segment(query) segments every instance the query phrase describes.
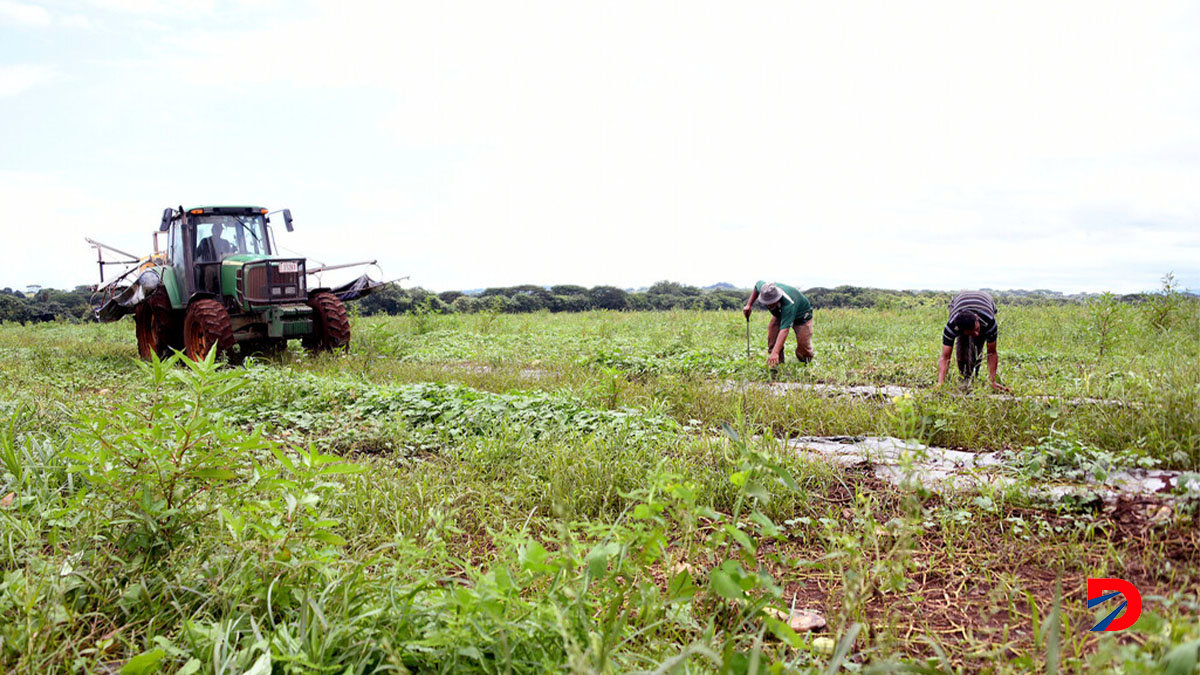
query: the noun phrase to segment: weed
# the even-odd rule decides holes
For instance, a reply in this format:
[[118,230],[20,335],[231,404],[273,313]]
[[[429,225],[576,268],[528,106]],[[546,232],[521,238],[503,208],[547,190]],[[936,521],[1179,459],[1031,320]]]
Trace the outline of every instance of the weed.
[[1160,290],[1156,293],[1145,303],[1144,308],[1146,319],[1150,326],[1159,331],[1167,331],[1174,327],[1180,319],[1181,307],[1185,301],[1173,273],[1169,272],[1163,276]]
[[1097,358],[1103,359],[1106,351],[1112,346],[1116,333],[1120,326],[1124,310],[1119,304],[1115,295],[1108,291],[1087,301],[1088,334],[1095,340],[1097,349]]
[[1040,439],[1037,445],[1023,448],[1014,458],[1018,471],[1027,477],[1047,481],[1106,481],[1112,472],[1123,467],[1153,468],[1159,464],[1158,460],[1131,452],[1116,453],[1098,450],[1085,444],[1068,432],[1062,432],[1052,429],[1050,435]]

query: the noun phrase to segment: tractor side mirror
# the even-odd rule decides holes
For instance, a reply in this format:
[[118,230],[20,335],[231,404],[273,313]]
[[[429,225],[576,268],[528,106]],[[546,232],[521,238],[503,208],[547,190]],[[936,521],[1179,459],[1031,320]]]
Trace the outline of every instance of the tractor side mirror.
[[169,208],[164,209],[160,226],[160,231],[164,232],[168,230],[174,215],[174,209],[167,207]]
[[295,231],[293,229],[293,221],[290,209],[283,209],[282,212],[284,219],[286,230],[289,232]]

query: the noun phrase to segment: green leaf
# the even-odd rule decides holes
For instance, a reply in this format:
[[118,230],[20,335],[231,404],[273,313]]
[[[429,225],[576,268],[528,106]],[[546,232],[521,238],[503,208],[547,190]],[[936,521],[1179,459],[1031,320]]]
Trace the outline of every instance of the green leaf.
[[800,648],[805,643],[792,628],[782,621],[774,617],[766,616],[764,619],[765,624],[772,634],[785,643],[794,648]]
[[554,567],[546,563],[548,557],[548,553],[544,547],[536,541],[532,541],[521,548],[519,558],[522,565],[526,570],[533,572],[549,572],[554,570]]
[[1195,671],[1198,661],[1198,652],[1200,652],[1200,639],[1174,647],[1164,658],[1162,664],[1164,675],[1190,675]]
[[345,539],[339,535],[328,531],[321,530],[313,533],[312,536],[313,538],[328,544],[336,546],[343,546],[347,543]]
[[798,489],[798,487],[792,475],[784,467],[770,462],[767,466],[776,477],[790,490],[794,491]]
[[760,526],[762,532],[764,536],[774,537],[779,535],[780,531],[777,525],[766,515],[758,511],[754,511],[749,517]]
[[757,499],[762,502],[768,502],[770,498],[770,495],[766,488],[759,482],[755,480],[747,480],[744,487],[746,494]]
[[591,550],[586,557],[586,561],[589,575],[592,579],[601,579],[606,575],[609,558],[620,552],[620,546],[615,543],[609,543],[604,545],[598,545]]
[[238,477],[237,473],[229,469],[213,468],[198,469],[193,473],[194,477],[211,479],[216,480],[225,480],[234,479]]
[[199,659],[195,658],[190,658],[185,664],[175,675],[194,675],[200,671],[202,665]]
[[744,593],[741,587],[732,577],[728,572],[718,569],[714,569],[710,576],[710,584],[712,588],[718,595],[731,600],[740,600],[744,598]]
[[736,442],[739,438],[738,434],[732,427],[728,422],[723,422],[721,426],[723,433],[729,438]]
[[318,471],[319,475],[346,474],[362,473],[367,467],[353,463],[342,463],[344,464],[328,465],[323,467]]
[[337,462],[343,459],[341,456],[328,454],[322,454],[315,451],[312,455],[312,460],[315,466],[321,466]]
[[156,648],[152,650],[144,652],[134,657],[121,668],[120,675],[146,675],[157,671],[159,663],[167,656],[166,651],[161,648]]
[[757,548],[755,544],[745,532],[731,525],[726,524],[723,528],[742,548],[751,553],[755,552]]
[[844,659],[851,649],[858,634],[862,628],[862,624],[854,622],[838,642],[832,658],[827,665],[826,675],[833,675],[841,670]]
[[290,471],[295,471],[295,465],[291,458],[283,451],[279,448],[273,446],[271,449],[272,453],[280,463],[286,467]]
[[747,472],[743,471],[732,473],[729,477],[730,482],[739,488],[743,487],[746,483],[748,476]]
[[686,570],[682,570],[671,578],[668,584],[668,595],[669,601],[674,602],[683,601],[691,598],[697,593],[698,589],[690,573]]
[[256,660],[249,670],[245,671],[244,675],[271,675],[272,670],[271,665],[271,658],[269,653],[264,653]]

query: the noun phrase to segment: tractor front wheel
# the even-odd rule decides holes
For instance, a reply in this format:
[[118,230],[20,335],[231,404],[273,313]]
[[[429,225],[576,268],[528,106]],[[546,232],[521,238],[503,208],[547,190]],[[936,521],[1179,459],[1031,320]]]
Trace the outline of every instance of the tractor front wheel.
[[194,300],[189,306],[184,320],[184,338],[186,355],[193,360],[203,360],[212,348],[216,347],[218,357],[230,358],[234,345],[234,341],[229,314],[219,302],[211,299]]
[[179,329],[173,323],[169,300],[165,291],[160,287],[135,308],[135,326],[139,355],[142,359],[150,360],[156,356],[161,360],[169,356],[174,346],[173,333]]
[[350,328],[348,316],[344,304],[332,293],[323,291],[312,294],[308,302],[313,311],[313,332],[302,340],[304,347],[311,351],[319,351],[348,350],[350,338]]

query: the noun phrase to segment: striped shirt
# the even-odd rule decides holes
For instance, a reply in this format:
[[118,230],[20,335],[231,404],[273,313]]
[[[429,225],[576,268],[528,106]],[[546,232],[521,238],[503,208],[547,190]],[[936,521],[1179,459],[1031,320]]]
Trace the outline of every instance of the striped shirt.
[[997,311],[993,297],[989,293],[982,291],[963,291],[956,295],[950,303],[948,320],[943,332],[943,345],[952,346],[959,333],[951,324],[954,318],[962,312],[969,312],[977,316],[980,326],[980,335],[987,343],[996,342],[998,335],[998,322],[996,317]]

